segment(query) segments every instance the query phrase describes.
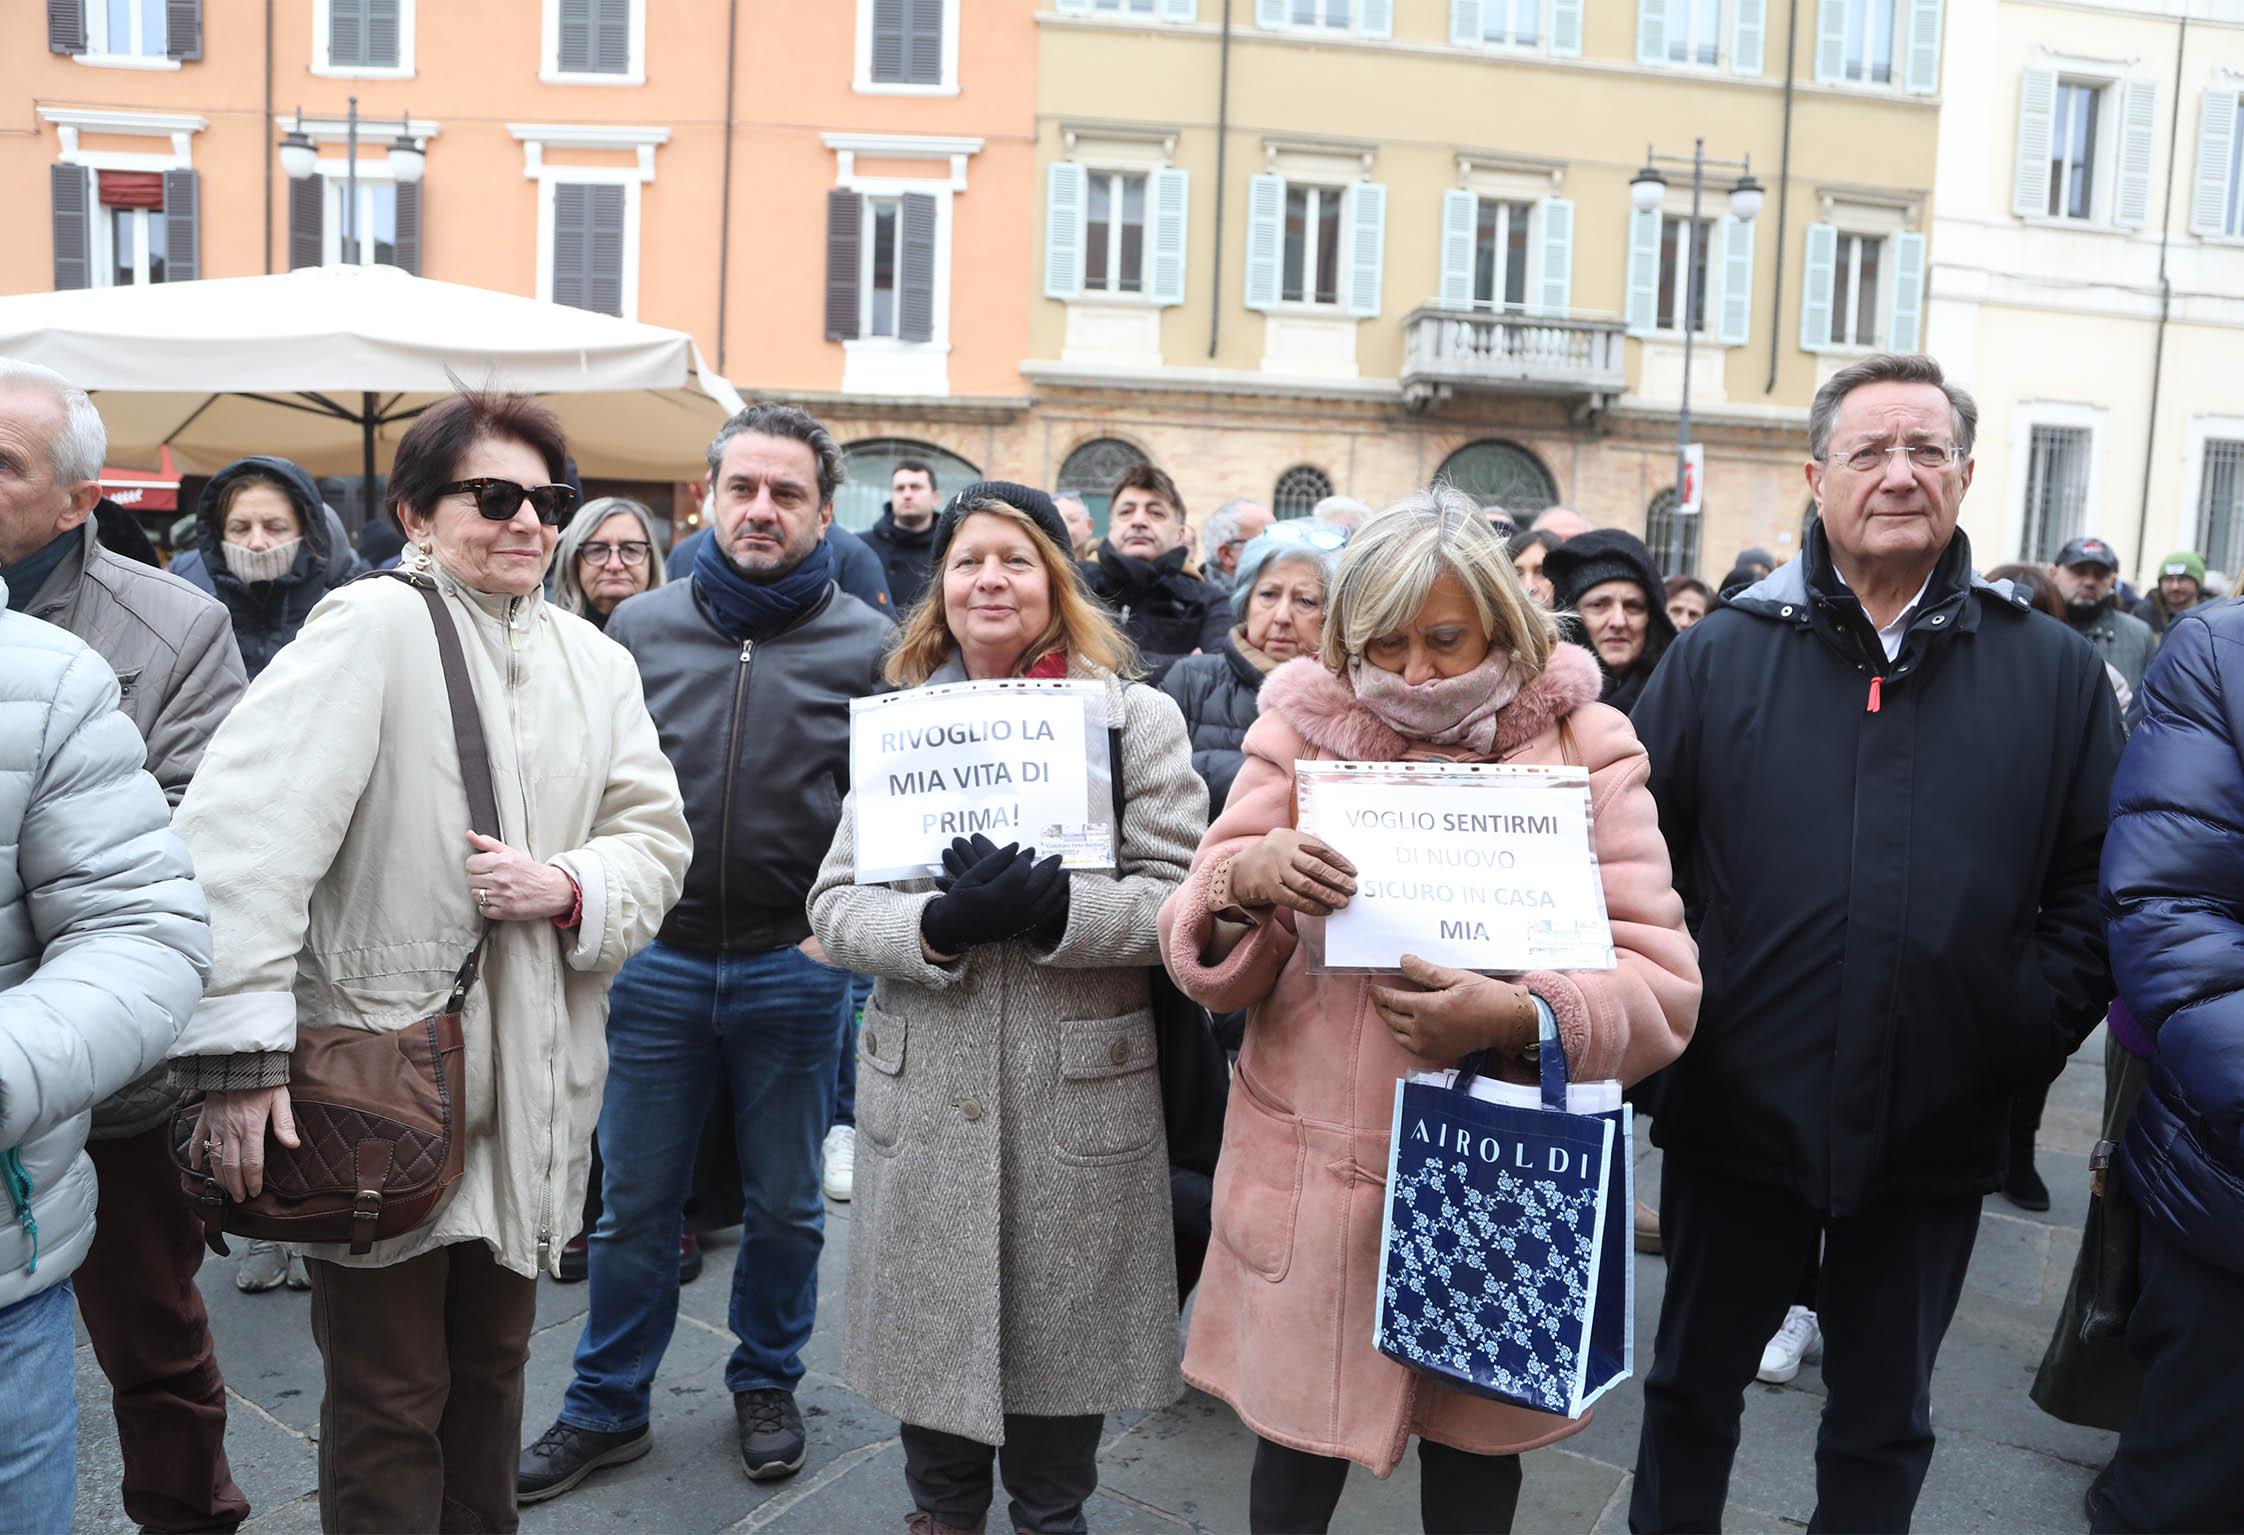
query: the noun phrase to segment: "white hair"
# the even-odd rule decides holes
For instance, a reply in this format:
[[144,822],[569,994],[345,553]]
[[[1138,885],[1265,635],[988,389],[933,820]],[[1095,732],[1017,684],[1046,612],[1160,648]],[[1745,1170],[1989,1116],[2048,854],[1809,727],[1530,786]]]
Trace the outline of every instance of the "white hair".
[[65,416],[63,428],[47,445],[53,477],[58,486],[73,486],[98,479],[107,455],[106,429],[87,392],[52,370],[36,364],[0,359],[0,387],[40,388],[56,401]]
[[1311,514],[1313,522],[1341,527],[1352,531],[1373,515],[1374,508],[1357,498],[1343,495],[1334,495],[1323,498],[1315,504]]

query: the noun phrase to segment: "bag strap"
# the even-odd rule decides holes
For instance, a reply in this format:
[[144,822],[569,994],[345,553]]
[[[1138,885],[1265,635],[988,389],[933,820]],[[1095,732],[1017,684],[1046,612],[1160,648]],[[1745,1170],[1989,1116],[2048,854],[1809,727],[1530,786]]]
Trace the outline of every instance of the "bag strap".
[[[499,838],[499,820],[487,742],[456,627],[433,580],[421,574],[392,570],[378,573],[404,582],[419,592],[428,607],[439,654],[471,829],[494,840]],[[459,969],[444,1011],[458,1013],[479,974],[481,955],[491,927],[487,918],[481,925],[475,945]]]

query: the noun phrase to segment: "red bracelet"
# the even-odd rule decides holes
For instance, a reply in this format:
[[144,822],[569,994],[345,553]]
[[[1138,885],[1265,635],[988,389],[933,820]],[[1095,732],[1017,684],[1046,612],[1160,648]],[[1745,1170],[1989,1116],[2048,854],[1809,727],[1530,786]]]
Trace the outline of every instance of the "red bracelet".
[[581,887],[565,868],[559,870],[569,882],[572,892],[572,906],[566,916],[553,919],[556,927],[563,930],[574,930],[581,924],[583,912],[583,897]]

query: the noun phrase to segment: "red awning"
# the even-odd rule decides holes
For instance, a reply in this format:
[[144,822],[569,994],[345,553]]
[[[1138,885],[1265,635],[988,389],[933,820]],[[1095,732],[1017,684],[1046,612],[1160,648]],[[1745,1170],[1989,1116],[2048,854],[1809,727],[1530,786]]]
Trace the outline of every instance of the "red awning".
[[103,170],[98,173],[100,204],[114,208],[161,210],[164,205],[163,176],[158,172],[136,172]]

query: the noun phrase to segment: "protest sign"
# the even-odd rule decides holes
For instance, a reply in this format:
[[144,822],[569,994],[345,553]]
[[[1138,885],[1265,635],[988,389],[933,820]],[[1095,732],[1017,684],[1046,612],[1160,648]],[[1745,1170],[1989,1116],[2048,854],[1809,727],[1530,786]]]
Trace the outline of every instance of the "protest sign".
[[1355,899],[1324,923],[1324,969],[1393,971],[1406,953],[1459,969],[1508,974],[1538,969],[1613,969],[1612,939],[1591,839],[1587,772],[1576,766],[1303,762],[1297,765],[1301,828],[1343,853],[1358,869]]
[[1092,681],[980,681],[931,687],[852,701],[851,742],[857,884],[878,883],[939,875],[942,854],[955,838],[981,833],[1000,845],[1015,843],[1060,856],[1071,871],[1114,868],[1114,831],[1104,686]]

